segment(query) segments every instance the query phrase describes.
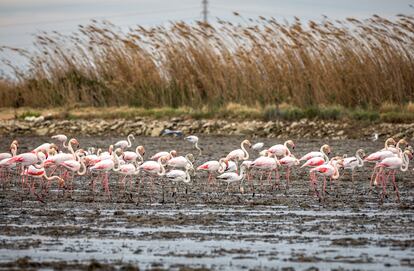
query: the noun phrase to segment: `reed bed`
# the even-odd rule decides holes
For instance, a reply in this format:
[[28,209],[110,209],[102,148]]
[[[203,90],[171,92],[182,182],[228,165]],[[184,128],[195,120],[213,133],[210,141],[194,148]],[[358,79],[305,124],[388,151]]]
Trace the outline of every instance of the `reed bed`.
[[109,22],[92,22],[67,36],[56,32],[39,34],[35,40],[36,52],[29,52],[16,48],[2,48],[2,50],[13,50],[28,60],[28,69],[23,70],[12,63],[5,63],[14,70],[16,80],[4,79],[0,81],[0,107],[17,107],[21,106],[42,107],[75,105],[96,106],[135,106],[148,108],[163,107],[219,108],[234,103],[249,107],[260,108],[286,103],[298,107],[340,106],[348,108],[361,108],[378,109],[386,103],[401,105],[414,100],[414,16],[398,15],[392,20],[376,16],[363,20],[350,18],[340,21],[326,18],[320,21],[301,22],[298,18],[289,23],[282,23],[272,18],[245,19],[246,23],[241,25],[219,20],[213,24],[176,22],[169,25],[146,28],[139,26],[123,31]]

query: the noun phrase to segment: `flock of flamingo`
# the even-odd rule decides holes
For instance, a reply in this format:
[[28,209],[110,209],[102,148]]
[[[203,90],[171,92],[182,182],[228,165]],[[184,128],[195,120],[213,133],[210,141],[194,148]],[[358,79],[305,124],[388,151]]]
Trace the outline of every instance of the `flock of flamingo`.
[[[134,151],[128,150],[133,146],[134,135],[128,135],[127,139],[114,143],[105,151],[93,148],[79,148],[79,142],[75,138],[69,139],[64,135],[57,135],[50,138],[57,143],[44,143],[29,152],[18,154],[19,143],[14,139],[10,146],[10,152],[0,153],[0,176],[4,188],[13,182],[27,194],[35,195],[38,200],[43,202],[55,180],[59,191],[72,195],[74,188],[74,180],[75,176],[91,175],[90,188],[95,195],[96,183],[100,178],[102,187],[107,196],[111,199],[110,174],[118,174],[119,191],[131,193],[134,188],[139,195],[142,185],[150,194],[150,200],[154,193],[156,178],[163,183],[172,183],[172,194],[174,199],[177,191],[176,185],[181,182],[187,185],[191,184],[196,171],[203,171],[209,173],[204,187],[219,189],[218,182],[227,183],[226,193],[232,183],[238,185],[239,193],[245,193],[245,185],[254,194],[256,189],[254,184],[259,183],[261,192],[266,181],[272,190],[281,186],[281,171],[285,171],[285,182],[284,189],[289,189],[291,171],[297,168],[307,168],[309,175],[309,186],[321,202],[325,197],[328,177],[332,188],[332,182],[341,177],[340,170],[347,170],[351,172],[352,184],[354,183],[356,168],[364,167],[367,163],[374,163],[369,187],[378,186],[381,203],[387,194],[387,185],[391,181],[399,203],[400,196],[395,177],[397,171],[406,171],[414,153],[413,149],[403,138],[397,142],[392,138],[388,138],[383,149],[368,155],[360,148],[353,157],[341,156],[329,157],[331,150],[330,146],[325,144],[317,151],[310,152],[298,159],[293,153],[295,145],[292,139],[264,150],[264,143],[259,142],[253,145],[247,140],[242,141],[240,148],[232,151],[217,161],[208,161],[196,167],[193,153],[180,157],[176,150],[158,152],[145,161],[145,146],[137,146]],[[198,150],[197,155],[202,155],[198,136],[191,135],[184,138]],[[250,156],[247,147],[259,155],[255,160],[249,160]],[[319,190],[318,177],[323,177],[323,185]],[[145,182],[141,176],[149,176]],[[254,178],[259,174],[261,178]],[[267,179],[262,178],[267,174]]]

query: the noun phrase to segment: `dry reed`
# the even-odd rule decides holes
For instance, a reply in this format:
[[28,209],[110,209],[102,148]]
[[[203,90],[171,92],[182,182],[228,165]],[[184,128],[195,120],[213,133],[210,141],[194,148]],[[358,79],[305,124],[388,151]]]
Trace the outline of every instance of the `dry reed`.
[[177,22],[170,25],[147,28],[139,26],[125,33],[109,22],[93,22],[86,26],[80,26],[78,31],[68,36],[57,33],[42,33],[36,37],[36,53],[13,48],[1,48],[5,50],[12,50],[28,59],[29,69],[23,71],[17,66],[10,64],[15,73],[16,81],[0,80],[0,107],[17,106],[43,107],[73,105],[106,106],[174,107],[187,106],[199,109],[204,107],[217,108],[232,103],[258,107],[275,104],[286,103],[301,107],[331,105],[380,109],[381,103],[404,104],[414,100],[414,16],[398,15],[393,21],[377,16],[362,21],[350,18],[343,21],[334,21],[326,18],[320,22],[310,21],[305,24],[298,19],[291,23],[281,23],[272,18],[258,17],[245,26],[219,20],[213,25],[200,22],[192,24]]

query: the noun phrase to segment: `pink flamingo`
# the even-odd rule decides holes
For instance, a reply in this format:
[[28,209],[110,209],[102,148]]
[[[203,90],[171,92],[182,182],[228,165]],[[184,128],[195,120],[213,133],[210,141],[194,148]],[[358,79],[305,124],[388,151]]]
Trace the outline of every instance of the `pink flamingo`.
[[238,161],[243,160],[247,160],[249,157],[249,153],[246,151],[245,146],[246,145],[249,147],[251,147],[251,142],[250,144],[249,140],[245,140],[241,142],[241,147],[242,148],[231,151],[226,157],[226,159],[230,160],[234,160],[238,162]]
[[365,153],[363,149],[358,149],[353,157],[348,157],[344,158],[343,163],[345,171],[346,170],[351,170],[352,185],[353,184],[354,186],[354,173],[356,168],[359,167],[363,167],[364,165],[363,157],[365,157]]
[[[123,187],[124,193],[126,192],[126,188],[125,181],[128,177],[130,178],[129,183],[130,191],[132,191],[132,178],[133,176],[137,176],[140,172],[140,171],[134,163],[131,163],[127,164],[122,164],[116,169],[113,170],[116,171],[122,176],[123,176],[121,180],[120,178],[120,181]],[[140,190],[136,191],[139,192],[139,191]]]
[[62,144],[63,148],[67,149],[68,147],[68,145],[66,145],[67,140],[68,140],[67,136],[62,134],[58,134],[58,135],[53,136],[50,138],[55,139],[58,141]]
[[[110,159],[106,159],[96,163],[94,166],[90,167],[90,171],[92,172],[96,171],[100,172],[104,174],[104,176],[102,180],[102,185],[105,191],[105,192],[110,199],[112,198],[110,189],[109,188],[109,171],[113,170],[117,164],[118,166],[119,164],[118,155],[117,157],[116,152],[112,152],[112,158]],[[95,184],[95,180],[92,180],[92,190],[94,193]]]
[[[323,145],[320,150],[320,152],[311,152],[303,156],[299,161],[303,160],[307,160],[306,161],[301,167],[301,168],[308,167],[312,167],[312,168],[320,166],[325,164],[329,162],[329,159],[326,153],[330,153],[330,147],[327,145]],[[310,171],[310,177],[309,181],[310,187],[314,187],[316,185],[313,183],[315,179],[314,172]]]
[[64,175],[66,177],[68,173],[68,172],[72,172],[72,176],[68,179],[70,179],[70,188],[69,186],[70,191],[73,191],[73,182],[74,176],[75,174],[79,176],[85,175],[86,173],[86,168],[85,164],[81,158],[80,158],[78,152],[76,155],[76,159],[66,160],[67,161],[62,161],[59,165],[63,167],[66,171]]
[[185,169],[188,165],[190,168],[194,168],[193,167],[194,158],[192,154],[188,154],[184,157],[185,156],[180,156],[174,157],[167,161],[167,166],[169,166],[175,168],[181,168]]
[[221,161],[217,161],[211,160],[213,161],[208,161],[197,167],[197,170],[206,171],[208,172],[208,181],[207,179],[208,184],[211,184],[213,179],[213,173],[221,172],[225,171],[224,170],[222,163],[224,163],[224,158],[223,158],[219,160]]
[[310,152],[306,154],[299,159],[299,161],[306,161],[312,159],[310,158],[319,157],[325,158],[324,157],[330,154],[331,150],[330,146],[326,144],[322,146],[321,147],[319,152],[315,151]]
[[177,156],[177,152],[174,150],[169,151],[171,152],[167,152],[165,151],[159,152],[154,155],[149,159],[153,160],[157,160],[161,157],[166,157],[167,161],[168,160],[172,158]]
[[278,160],[281,166],[286,168],[286,182],[287,180],[286,186],[287,190],[289,188],[290,178],[290,172],[292,167],[294,166],[298,166],[300,163],[300,161],[292,154],[289,155],[284,157]]
[[330,177],[332,179],[338,179],[340,175],[339,174],[338,168],[339,166],[343,166],[343,162],[342,161],[338,161],[334,166],[331,160],[328,164],[324,164],[311,169],[310,170],[310,174],[314,176],[313,185],[316,193],[319,199],[321,199],[321,198],[317,190],[317,178],[315,173],[322,175],[324,179],[323,188],[323,194],[325,194],[326,190],[326,177]]
[[375,162],[376,166],[375,164],[370,180],[370,187],[369,189],[371,192],[372,188],[372,184],[377,185],[378,183],[378,176],[381,175],[380,172],[377,172],[379,168],[379,171],[381,171],[384,169],[377,167],[378,163],[386,158],[390,157],[394,157],[396,155],[391,149],[394,147],[390,146],[389,147],[390,143],[395,143],[395,140],[392,138],[388,138],[385,142],[385,148],[369,155],[364,159],[364,161],[371,162]]
[[138,146],[135,151],[136,152],[128,151],[123,152],[122,157],[123,158],[125,162],[136,162],[138,158],[140,164],[141,163],[143,162],[143,155],[145,155],[145,148],[142,146]]
[[[187,195],[188,191],[188,187],[187,186],[191,181],[191,177],[189,173],[190,170],[194,172],[194,168],[188,164],[185,168],[185,171],[175,169],[170,171],[165,175],[171,183],[176,184],[180,182],[183,182],[186,186],[185,194]],[[172,195],[175,201],[175,196],[177,191],[177,187],[175,185]]]
[[157,162],[155,161],[147,161],[142,164],[137,168],[150,174],[151,178],[151,184],[152,190],[150,198],[151,202],[152,200],[152,194],[154,194],[154,180],[153,175],[162,176],[166,175],[165,174],[165,169],[164,165],[165,165],[168,159],[168,157],[167,156],[163,156],[158,158]]
[[[9,181],[8,178],[8,170],[14,167],[15,163],[14,165],[9,165],[8,163],[11,158],[16,156],[17,154],[18,145],[17,144],[16,145],[17,141],[13,141],[10,147],[10,150],[11,154],[9,153],[6,154],[10,154],[10,157],[1,159],[0,164],[0,169],[2,169],[2,174],[0,175],[1,179],[5,179],[5,183]],[[5,156],[4,156],[2,157],[7,157]]]
[[274,154],[278,157],[280,157],[289,156],[291,153],[288,147],[289,146],[291,146],[293,150],[295,147],[295,145],[293,141],[291,140],[286,140],[282,146],[282,144],[278,144],[271,147],[267,150],[272,154]]
[[[403,152],[400,151],[400,154],[397,158],[396,156],[392,157],[388,157],[384,159],[375,166],[377,167],[391,170],[390,171],[384,180],[382,182],[383,188],[383,192],[381,195],[381,202],[383,199],[383,197],[386,193],[386,188],[387,182],[389,177],[392,176],[392,180],[394,188],[396,192],[397,198],[397,202],[400,202],[400,196],[397,184],[396,185],[395,178],[396,170],[400,170],[400,171],[404,172],[408,170],[409,160],[412,159],[412,155],[411,151],[407,150]],[[381,176],[382,179],[385,176]],[[384,174],[383,172],[382,175]]]
[[132,146],[131,139],[134,140],[135,140],[135,138],[133,134],[129,134],[127,137],[127,140],[122,140],[115,143],[114,146],[118,148],[118,147],[122,149],[123,150],[127,148],[130,148]]
[[[39,168],[32,165],[30,165],[27,169],[22,172],[22,176],[24,176],[36,178],[40,178],[45,179],[49,183],[54,180],[58,180],[58,188],[65,188],[65,182],[61,177],[57,176],[47,176],[46,173],[45,169],[42,167]],[[36,196],[38,200],[44,203],[43,198],[44,197],[36,193],[35,189],[35,185],[34,181],[30,187],[30,192]]]
[[244,165],[241,169],[239,174],[234,172],[227,172],[220,175],[216,177],[218,180],[223,181],[227,183],[227,186],[225,191],[227,192],[231,183],[240,182],[240,192],[243,193],[244,193],[244,189],[242,187],[242,181],[244,180],[246,171]]
[[[253,168],[261,170],[269,171],[268,177],[267,179],[270,185],[272,171],[276,172],[275,173],[275,185],[278,186],[278,181],[279,177],[277,171],[277,167],[280,166],[280,163],[275,155],[273,155],[267,152],[267,156],[262,156],[258,158],[251,163],[251,168]],[[262,187],[262,183],[261,181],[261,185]]]

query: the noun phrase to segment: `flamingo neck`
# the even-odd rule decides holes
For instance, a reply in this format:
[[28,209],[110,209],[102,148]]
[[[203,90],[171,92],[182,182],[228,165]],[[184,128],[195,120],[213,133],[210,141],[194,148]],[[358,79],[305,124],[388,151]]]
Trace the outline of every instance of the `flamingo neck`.
[[133,137],[132,136],[131,134],[127,136],[128,145],[127,146],[128,148],[132,146],[131,139],[129,139]]
[[67,146],[68,149],[75,159],[76,159],[76,156],[72,146],[72,144],[70,140]]
[[[78,175],[82,175],[86,174],[86,166],[83,160],[83,159],[80,158],[78,154],[77,157],[79,160],[81,167],[78,171],[77,173]],[[82,169],[84,170],[81,170]]]
[[332,176],[333,179],[338,179],[340,175],[339,176],[339,171],[337,167],[338,166],[333,166],[334,170],[334,174]]
[[198,145],[198,141],[196,141],[195,145],[194,145],[197,150],[199,151],[199,155],[203,154],[202,153],[202,150],[201,149]]
[[113,171],[114,169],[114,171],[118,171],[120,170],[119,159],[115,152],[112,152],[112,159],[114,163]]
[[403,155],[403,163],[401,167],[400,166],[400,170],[404,172],[408,170],[409,163],[409,159],[407,154],[405,152]]
[[162,157],[158,159],[158,163],[160,166],[160,170],[161,171],[157,172],[158,176],[164,176],[165,174],[165,168],[161,161],[161,159]]
[[249,154],[246,150],[244,146],[245,142],[242,142],[241,144],[241,148],[244,153],[243,161],[244,160],[250,159],[249,158]]
[[322,151],[323,156],[325,163],[328,163],[329,162],[329,158],[326,154],[326,153]]
[[358,161],[358,167],[363,167],[364,166],[364,162],[361,157],[359,152],[357,150],[356,157]]

